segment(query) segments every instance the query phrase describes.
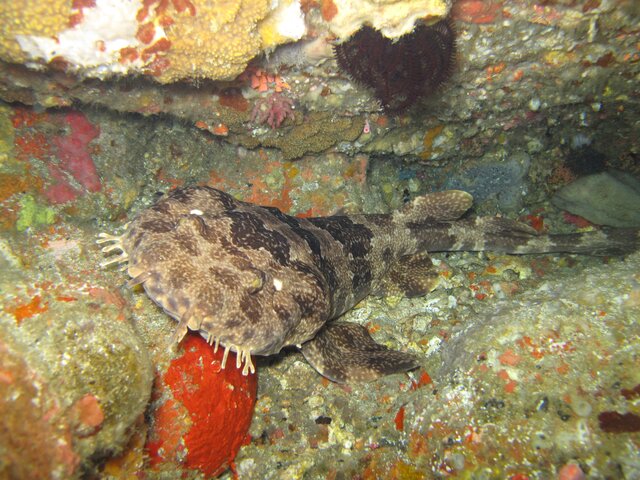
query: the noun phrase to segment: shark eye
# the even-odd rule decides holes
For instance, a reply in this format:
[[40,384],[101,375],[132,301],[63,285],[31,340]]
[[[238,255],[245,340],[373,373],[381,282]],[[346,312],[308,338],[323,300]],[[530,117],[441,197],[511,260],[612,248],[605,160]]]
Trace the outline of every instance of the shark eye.
[[247,292],[250,294],[255,294],[262,290],[263,286],[265,282],[265,277],[266,277],[265,273],[261,271],[256,269],[252,269],[253,277],[250,282],[247,286]]

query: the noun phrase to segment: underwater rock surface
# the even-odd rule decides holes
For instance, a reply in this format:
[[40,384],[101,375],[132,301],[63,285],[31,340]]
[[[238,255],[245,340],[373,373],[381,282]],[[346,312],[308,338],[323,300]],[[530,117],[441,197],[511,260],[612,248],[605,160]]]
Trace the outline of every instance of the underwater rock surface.
[[530,156],[525,152],[516,152],[508,159],[497,159],[489,158],[481,160],[474,165],[466,168],[450,176],[443,185],[443,189],[461,189],[472,194],[476,205],[488,204],[494,209],[504,212],[518,212],[523,204],[524,193],[527,189],[527,176],[531,162]]
[[[82,116],[9,107],[0,110],[0,177],[2,297],[0,389],[3,427],[16,433],[8,451],[15,452],[29,439],[43,454],[18,464],[13,455],[2,460],[25,479],[49,470],[71,478],[85,473],[105,478],[121,478],[140,471],[159,476],[182,475],[188,452],[180,448],[152,455],[157,427],[186,440],[189,428],[173,429],[168,391],[157,389],[143,418],[154,367],[158,384],[177,360],[192,358],[180,347],[174,354],[167,348],[176,324],[141,292],[122,287],[122,272],[96,269],[105,258],[94,241],[99,231],[112,231],[157,199],[157,193],[182,184],[206,183],[245,200],[308,216],[330,214],[340,207],[350,212],[393,210],[423,189],[433,167],[389,162],[359,154],[330,153],[291,163],[272,151],[252,151],[209,140],[181,124],[153,122],[89,112]],[[633,435],[623,424],[638,416],[636,389],[640,383],[633,367],[640,305],[639,254],[606,260],[572,256],[515,257],[464,253],[436,257],[439,287],[426,298],[368,298],[344,319],[366,326],[377,341],[409,351],[421,358],[421,368],[407,376],[392,376],[367,385],[338,386],[322,380],[295,352],[257,362],[260,378],[250,442],[239,450],[235,463],[240,479],[370,475],[379,478],[403,474],[425,479],[452,474],[552,476],[575,461],[583,473],[595,476],[636,475]],[[99,174],[101,189],[90,191],[70,171],[59,177],[48,172],[48,165],[62,165],[46,134],[72,139],[80,127],[100,134],[76,145]],[[563,224],[557,210],[545,203],[522,217],[542,229],[573,228]],[[78,192],[74,199],[56,203],[46,195],[54,184],[65,184]],[[489,165],[482,180],[489,186],[499,158],[489,157],[473,168]],[[529,166],[529,176],[541,166],[515,151],[506,158]],[[510,186],[497,175],[498,184],[493,193]],[[197,479],[203,463],[186,474]],[[37,182],[31,172],[43,172]],[[11,403],[17,391],[22,401]]]
[[[123,288],[122,273],[96,268],[103,258],[94,241],[98,232],[113,231],[170,189],[193,184],[210,185],[241,199],[303,216],[394,210],[421,193],[440,190],[453,179],[486,200],[477,208],[526,221],[538,230],[570,232],[590,227],[550,206],[549,197],[575,179],[571,155],[587,146],[603,155],[602,164],[639,177],[638,2],[630,0],[553,2],[457,0],[450,17],[456,32],[455,71],[433,96],[418,101],[403,115],[385,114],[373,93],[344,75],[331,53],[336,36],[344,40],[366,23],[399,20],[392,37],[411,31],[414,20],[396,7],[408,3],[424,17],[423,2],[399,0],[330,0],[301,2],[308,34],[269,57],[252,59],[256,52],[290,41],[275,34],[299,2],[227,1],[228,10],[202,9],[200,1],[118,1],[0,2],[11,18],[23,18],[22,6],[31,6],[26,32],[19,22],[0,25],[0,129],[0,477],[35,478],[204,478],[199,472],[182,468],[189,452],[178,443],[173,461],[152,463],[153,417],[170,396],[168,389],[150,391],[187,352],[166,348],[176,324],[140,291]],[[443,478],[639,478],[640,380],[637,367],[640,308],[640,259],[637,253],[626,258],[595,259],[563,255],[542,255],[517,259],[502,255],[459,254],[436,257],[440,286],[425,299],[369,298],[344,319],[365,325],[377,341],[410,351],[423,360],[419,370],[366,385],[337,386],[322,380],[295,352],[259,362],[260,382],[250,436],[234,461],[240,479]],[[124,5],[129,12],[145,7],[127,38],[138,44],[110,65],[136,70],[150,66],[147,77],[106,80],[76,76],[57,58],[49,71],[29,69],[15,34],[52,39],[91,12],[93,4]],[[251,113],[265,103],[291,112],[276,128],[251,120]],[[195,76],[230,80],[165,83],[194,73],[188,52],[198,54]],[[111,42],[86,43],[95,55],[110,54]],[[432,20],[441,19],[452,2],[435,0],[424,5],[443,6]],[[225,16],[240,4],[241,29]],[[181,440],[192,424],[173,431],[169,420],[163,424]],[[512,169],[513,158],[527,159],[526,169]],[[205,20],[216,17],[223,28],[213,31]],[[384,5],[386,15],[360,6]],[[205,28],[204,36],[178,34]],[[135,59],[149,47],[142,64]],[[271,19],[259,27],[252,19]]]
[[[83,473],[94,470],[100,461],[122,451],[127,444],[137,422],[141,420],[151,393],[153,370],[146,347],[122,314],[119,299],[114,293],[96,286],[80,291],[59,280],[60,270],[45,259],[34,259],[34,269],[25,268],[26,257],[19,258],[18,250],[3,239],[0,263],[3,273],[0,286],[3,308],[0,317],[0,429],[3,433],[0,452],[0,474],[13,479],[44,478],[79,478]],[[46,269],[52,276],[40,277],[39,269]]]
[[613,171],[608,171],[581,177],[558,191],[552,199],[554,205],[584,218],[597,225],[607,225],[617,227],[631,227],[640,226],[640,180],[625,172]]

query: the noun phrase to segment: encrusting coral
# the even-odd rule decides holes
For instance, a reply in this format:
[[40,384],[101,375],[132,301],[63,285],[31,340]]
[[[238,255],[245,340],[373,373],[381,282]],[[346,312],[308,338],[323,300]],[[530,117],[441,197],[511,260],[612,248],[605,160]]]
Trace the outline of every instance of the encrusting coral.
[[30,58],[21,48],[16,38],[17,35],[27,35],[54,36],[68,26],[69,18],[72,14],[71,0],[51,0],[44,2],[37,0],[24,0],[20,1],[6,1],[0,2],[0,42],[0,58],[14,63],[22,63]]
[[285,160],[294,160],[308,154],[321,152],[342,141],[351,142],[360,136],[363,130],[363,120],[359,117],[342,117],[336,118],[328,112],[309,112],[305,117],[305,122],[295,125],[284,135],[268,135],[261,139],[262,146],[277,148],[281,150]]
[[98,0],[88,1],[54,0],[50,2],[38,2],[34,0],[0,2],[0,60],[40,68],[49,65],[87,77],[105,78],[113,75],[142,74],[151,75],[164,84],[186,79],[232,80],[244,71],[251,60],[263,52],[270,52],[278,46],[308,38],[311,31],[315,38],[331,37],[343,42],[364,24],[371,25],[387,38],[396,38],[411,31],[417,19],[432,21],[445,17],[450,7],[450,0],[333,0],[311,7],[296,0]]
[[299,3],[289,0],[271,2],[267,0],[213,0],[207,1],[185,0],[159,1],[97,0],[90,2],[20,0],[0,3],[0,17],[4,19],[0,29],[0,60],[40,67],[52,63],[65,70],[78,73],[82,76],[103,78],[116,74],[143,73],[154,76],[164,84],[187,78],[195,79],[202,78],[230,80],[242,73],[249,61],[265,49],[272,48],[282,43],[298,40],[307,32]]
[[157,77],[161,82],[167,83],[186,78],[206,78],[230,80],[242,73],[249,61],[261,52],[263,47],[262,38],[258,30],[258,25],[270,12],[269,2],[265,0],[238,0],[230,2],[218,0],[197,5],[197,13],[193,16],[182,14],[177,22],[168,29],[167,36],[172,45],[165,56],[170,65]]

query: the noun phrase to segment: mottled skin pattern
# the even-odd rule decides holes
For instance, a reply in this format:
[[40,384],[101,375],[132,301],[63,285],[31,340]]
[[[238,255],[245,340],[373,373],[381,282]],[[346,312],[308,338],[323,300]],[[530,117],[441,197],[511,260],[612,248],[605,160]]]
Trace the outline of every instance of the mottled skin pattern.
[[353,215],[304,219],[288,216],[276,209],[242,202],[221,191],[206,187],[190,187],[176,190],[136,217],[119,238],[103,234],[100,243],[111,242],[103,251],[121,250],[122,254],[106,264],[128,261],[127,270],[134,284],[142,284],[147,294],[180,324],[174,337],[178,342],[189,329],[198,331],[211,343],[225,348],[225,362],[229,350],[237,352],[237,366],[244,364],[244,374],[255,371],[250,356],[276,354],[285,346],[298,346],[309,362],[322,374],[337,382],[369,380],[385,374],[409,370],[419,365],[413,356],[376,344],[363,326],[333,321],[371,293],[381,294],[394,288],[412,296],[427,294],[434,284],[426,251],[473,250],[493,250],[516,253],[563,251],[587,253],[623,253],[637,247],[638,233],[634,230],[568,235],[537,235],[535,231],[520,223],[496,217],[457,220],[472,205],[471,195],[461,191],[441,192],[419,197],[392,215]]

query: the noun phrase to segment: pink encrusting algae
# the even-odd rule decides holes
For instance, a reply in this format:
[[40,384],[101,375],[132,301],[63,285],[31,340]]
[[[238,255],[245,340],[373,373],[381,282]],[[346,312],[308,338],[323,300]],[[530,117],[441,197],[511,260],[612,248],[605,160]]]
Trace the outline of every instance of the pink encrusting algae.
[[68,135],[56,137],[52,140],[57,148],[57,155],[59,159],[59,165],[49,165],[50,173],[56,181],[46,192],[47,198],[53,203],[64,203],[77,197],[79,193],[69,182],[65,177],[70,174],[86,192],[98,192],[103,188],[89,149],[89,145],[100,133],[99,128],[90,123],[82,112],[71,111],[64,116],[70,130]]

